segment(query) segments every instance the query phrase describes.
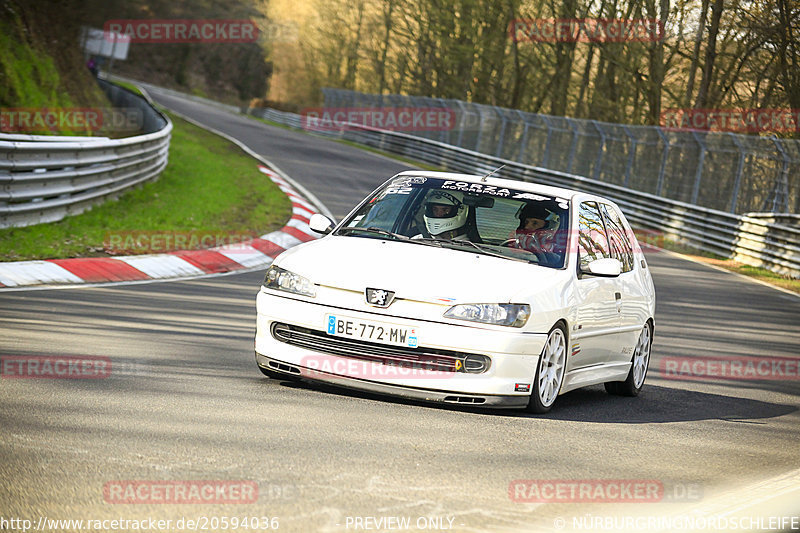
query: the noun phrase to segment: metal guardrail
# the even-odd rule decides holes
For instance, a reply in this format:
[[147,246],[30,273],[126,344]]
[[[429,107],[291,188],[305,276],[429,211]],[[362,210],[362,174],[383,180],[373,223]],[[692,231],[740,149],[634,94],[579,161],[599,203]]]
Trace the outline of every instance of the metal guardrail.
[[60,220],[67,216],[80,213],[88,208],[135,186],[157,177],[167,164],[172,125],[168,118],[157,111],[143,97],[100,80],[101,87],[108,93],[113,104],[120,107],[135,107],[142,111],[144,134],[121,139],[0,134],[0,228],[29,225]]
[[[313,133],[340,138],[435,165],[450,170],[474,174],[485,174],[502,165],[507,165],[494,175],[500,177],[582,190],[607,197],[618,203],[634,227],[652,231],[655,238],[667,237],[701,250],[733,259],[746,264],[763,267],[775,272],[800,278],[800,227],[776,223],[768,217],[772,214],[739,215],[698,206],[582,176],[533,166],[412,135],[350,124],[336,130],[318,131]],[[251,115],[303,130],[303,116],[264,108],[248,110]]]
[[[452,116],[452,127],[415,132],[414,135],[520,163],[583,176],[691,204],[736,214],[758,211],[800,213],[800,140],[720,132],[688,131],[665,127],[628,125],[540,114],[457,100],[393,94],[372,94],[340,89],[324,88],[325,109],[437,108],[447,110]],[[369,126],[382,126],[365,122]]]

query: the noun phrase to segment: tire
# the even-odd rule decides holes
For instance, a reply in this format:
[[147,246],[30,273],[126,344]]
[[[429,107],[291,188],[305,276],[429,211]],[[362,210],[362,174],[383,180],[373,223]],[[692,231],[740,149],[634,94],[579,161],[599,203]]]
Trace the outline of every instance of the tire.
[[[555,325],[549,333],[538,362],[533,384],[533,388],[527,409],[530,412],[541,414],[549,412],[558,396],[562,385],[565,372],[567,351],[567,343],[565,331],[561,325]],[[542,374],[547,371],[547,375]]]
[[633,397],[638,396],[643,387],[649,366],[652,343],[652,327],[648,321],[642,329],[631,359],[631,368],[625,381],[619,382],[606,382],[604,385],[606,390],[609,394],[623,396]]
[[299,381],[299,378],[292,375],[279,372],[269,369],[257,365],[262,374],[272,379],[284,381]]

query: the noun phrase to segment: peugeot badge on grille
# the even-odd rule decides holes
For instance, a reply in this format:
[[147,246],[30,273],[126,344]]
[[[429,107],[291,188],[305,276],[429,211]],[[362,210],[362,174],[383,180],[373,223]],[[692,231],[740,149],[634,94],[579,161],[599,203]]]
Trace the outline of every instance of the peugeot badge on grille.
[[366,303],[373,306],[385,308],[389,306],[393,302],[395,294],[394,292],[381,289],[367,288],[365,292]]

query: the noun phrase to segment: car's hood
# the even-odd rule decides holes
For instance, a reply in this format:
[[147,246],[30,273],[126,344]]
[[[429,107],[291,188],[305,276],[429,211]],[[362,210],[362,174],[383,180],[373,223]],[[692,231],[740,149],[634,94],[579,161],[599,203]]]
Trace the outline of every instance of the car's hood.
[[529,288],[533,292],[560,275],[561,271],[513,260],[508,260],[470,252],[418,244],[358,237],[331,236],[287,250],[276,261],[276,265],[306,277],[316,284],[362,292],[368,287],[393,291],[398,298],[438,303],[512,302]]

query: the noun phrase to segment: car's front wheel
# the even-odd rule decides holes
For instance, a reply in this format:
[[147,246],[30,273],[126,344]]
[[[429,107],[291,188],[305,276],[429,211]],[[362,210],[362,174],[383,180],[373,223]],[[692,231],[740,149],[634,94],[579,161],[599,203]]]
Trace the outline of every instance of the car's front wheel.
[[535,413],[545,413],[549,411],[554,403],[560,391],[564,376],[566,365],[566,336],[561,325],[557,325],[549,332],[547,340],[540,356],[539,362],[534,380],[532,393],[528,406],[528,410]]
[[633,354],[629,373],[625,381],[621,382],[608,382],[604,384],[606,390],[609,394],[625,396],[637,396],[643,387],[649,365],[652,343],[652,327],[648,321],[642,329]]

